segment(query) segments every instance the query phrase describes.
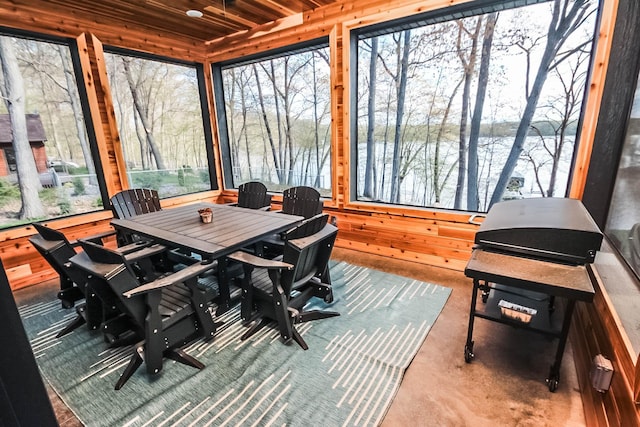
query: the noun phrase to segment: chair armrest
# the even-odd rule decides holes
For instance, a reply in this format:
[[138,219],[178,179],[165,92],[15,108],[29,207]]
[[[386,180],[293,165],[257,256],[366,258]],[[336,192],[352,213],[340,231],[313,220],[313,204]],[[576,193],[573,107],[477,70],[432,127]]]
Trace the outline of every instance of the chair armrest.
[[134,296],[150,292],[151,291],[183,282],[187,280],[200,275],[212,268],[212,263],[197,263],[189,266],[175,273],[159,278],[154,281],[137,287],[123,293],[126,298],[130,298]]
[[123,255],[126,255],[133,252],[139,251],[139,250],[152,245],[154,243],[151,241],[136,241],[136,242],[121,246],[119,246],[113,250]]
[[[116,234],[116,230],[110,230],[101,233],[97,233],[97,234],[81,238],[83,239],[81,240],[89,241],[98,244],[102,244],[102,239],[112,236]],[[73,247],[76,247],[80,245],[80,241],[78,240],[73,240],[69,242]]]
[[282,269],[282,268],[290,270],[295,267],[291,264],[280,261],[267,259],[263,258],[241,251],[237,251],[227,256],[229,259],[256,267],[260,268],[273,269]]
[[154,244],[150,246],[138,246],[138,250],[122,253],[124,257],[127,262],[135,262],[142,259],[147,258],[151,256],[160,254],[166,251],[168,249],[164,246],[159,244]]

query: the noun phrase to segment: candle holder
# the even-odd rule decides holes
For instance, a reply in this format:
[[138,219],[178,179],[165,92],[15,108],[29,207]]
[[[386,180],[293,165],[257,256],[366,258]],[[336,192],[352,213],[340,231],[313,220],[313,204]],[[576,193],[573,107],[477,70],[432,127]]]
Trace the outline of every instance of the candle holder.
[[211,223],[212,221],[212,210],[209,208],[202,208],[204,209],[199,209],[198,212],[200,216],[201,222],[206,223]]

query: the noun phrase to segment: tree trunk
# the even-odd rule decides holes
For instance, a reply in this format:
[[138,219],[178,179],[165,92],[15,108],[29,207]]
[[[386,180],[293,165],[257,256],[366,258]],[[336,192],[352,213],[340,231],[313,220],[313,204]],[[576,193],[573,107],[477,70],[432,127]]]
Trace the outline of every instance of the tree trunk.
[[449,99],[443,115],[442,121],[436,137],[433,164],[433,188],[436,206],[441,203],[441,193],[445,183],[446,183],[446,179],[441,179],[441,176],[449,177],[445,174],[444,174],[442,169],[445,165],[441,165],[440,154],[440,149],[442,141],[448,121],[448,119],[455,96],[463,82],[465,78],[462,78],[455,87]]
[[275,168],[279,183],[283,183],[282,171],[280,165],[279,156],[279,152],[276,148],[268,118],[263,96],[262,89],[256,65],[254,63],[253,68],[256,81],[256,86],[258,94],[258,98],[260,105],[264,124],[271,150],[271,154],[273,158]]
[[[232,169],[232,176],[242,180],[242,171],[239,164],[238,155],[239,148],[237,147],[239,139],[236,135],[235,126],[235,119],[232,117],[228,117],[227,124],[227,128],[231,161]],[[239,87],[242,92],[242,84],[236,80],[238,79],[235,69],[231,69],[231,82],[224,87],[230,87],[230,92],[228,95],[228,108],[230,115],[233,115],[235,111],[235,95],[236,87]]]
[[[320,187],[320,161],[321,163],[320,155],[321,157],[320,148],[320,136],[319,134],[320,130],[318,114],[317,108],[318,108],[317,76],[316,74],[315,53],[312,53],[313,89],[313,97],[314,101],[313,106],[314,128],[314,137],[316,168],[316,172],[314,180],[313,179],[315,189]],[[311,159],[309,157],[309,163],[311,163]]]
[[373,192],[373,180],[375,165],[375,142],[374,138],[375,122],[375,108],[376,86],[376,69],[378,45],[378,38],[374,36],[371,40],[371,50],[369,70],[368,117],[366,147],[366,157],[365,170],[364,189],[363,196],[371,199],[375,199],[375,195]]
[[279,184],[286,184],[285,178],[286,178],[285,172],[286,164],[286,160],[283,148],[283,139],[282,132],[281,117],[278,94],[276,78],[275,77],[275,72],[274,61],[270,59],[270,79],[272,83],[273,89],[275,107],[276,117],[276,122],[278,134],[278,140],[277,153],[279,160],[280,169],[278,171]]
[[477,211],[479,207],[478,176],[478,148],[480,128],[488,81],[492,44],[495,26],[498,18],[498,13],[493,12],[488,16],[483,37],[483,41],[477,90],[474,110],[471,122],[468,149],[467,202],[467,210],[472,211]]
[[404,44],[401,48],[399,41],[398,46],[398,50],[402,52],[402,58],[399,64],[399,80],[397,84],[397,104],[395,128],[394,143],[394,149],[392,165],[391,190],[391,203],[400,203],[400,178],[399,173],[402,160],[402,124],[404,117],[404,106],[406,90],[408,69],[408,62],[410,47],[410,29],[403,32],[404,38]]
[[45,217],[46,213],[39,197],[39,191],[42,187],[39,178],[36,165],[29,141],[25,113],[25,97],[24,84],[15,53],[12,40],[8,37],[0,36],[0,59],[4,80],[4,95],[11,122],[11,129],[13,137],[13,147],[15,155],[18,179],[22,202],[20,213],[20,219],[33,219]]
[[[505,189],[515,169],[518,160],[523,149],[542,89],[557,53],[560,48],[570,35],[577,29],[589,3],[588,0],[576,0],[570,10],[566,11],[564,5],[568,0],[554,0],[553,17],[549,27],[545,49],[532,87],[526,105],[521,121],[518,127],[513,145],[494,189],[490,202],[490,207],[501,200]],[[562,10],[567,15],[560,16]]]
[[122,60],[130,90],[134,103],[134,105],[142,123],[149,148],[154,159],[158,170],[165,170],[165,165],[162,156],[153,134],[151,125],[148,114],[149,114],[148,109],[142,104],[142,100],[137,87],[134,81],[129,64],[129,60],[123,57]]
[[139,118],[139,114],[136,114],[134,109],[133,114],[136,136],[138,140],[141,160],[141,165],[143,170],[147,170],[150,169],[150,163],[148,146],[144,131],[142,128],[141,122]]
[[75,120],[74,121],[78,138],[87,170],[89,175],[89,182],[94,185],[97,185],[97,180],[95,167],[86,135],[86,131],[77,87],[72,67],[70,68],[63,48],[59,45],[58,50],[61,60],[66,81],[66,86]]
[[[242,126],[241,133],[244,137],[244,143],[247,157],[247,164],[249,180],[253,179],[252,165],[251,158],[251,154],[247,129],[247,117],[248,111],[247,109],[245,91],[244,93],[243,87],[240,87],[241,102],[242,116]],[[242,72],[240,77],[241,79],[245,72]],[[239,150],[239,142],[238,144],[238,152]],[[241,85],[243,80],[240,80]]]
[[458,168],[458,173],[454,205],[454,209],[462,209],[462,203],[467,165],[466,166],[467,148],[467,129],[469,110],[469,101],[471,88],[471,84],[475,70],[475,66],[477,59],[477,52],[478,38],[482,24],[482,17],[477,17],[476,26],[474,33],[470,34],[472,44],[468,59],[465,57],[461,47],[461,37],[463,32],[468,33],[462,21],[458,21],[459,28],[457,44],[457,52],[463,66],[464,74],[464,83],[462,97],[462,104],[459,131]]
[[291,86],[289,64],[288,59],[285,59],[284,91],[282,95],[283,99],[285,118],[285,144],[286,158],[288,159],[287,166],[287,181],[288,185],[294,185],[293,180],[294,175],[293,173],[294,157],[293,146],[294,148],[293,135],[293,127],[291,121],[291,95],[290,97]]

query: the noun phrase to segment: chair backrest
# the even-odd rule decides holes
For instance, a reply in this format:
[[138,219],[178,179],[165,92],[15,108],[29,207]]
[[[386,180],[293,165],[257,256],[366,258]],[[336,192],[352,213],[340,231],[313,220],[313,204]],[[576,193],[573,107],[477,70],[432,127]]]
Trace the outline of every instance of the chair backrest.
[[298,282],[308,282],[313,276],[321,280],[326,270],[337,235],[338,228],[327,222],[329,214],[321,214],[304,221],[298,226],[288,231],[284,236],[285,243],[282,261],[294,265],[293,269],[282,272],[281,284],[288,295]]
[[86,275],[79,271],[68,266],[68,260],[77,253],[64,234],[59,231],[38,223],[33,223],[34,228],[38,231],[38,235],[30,236],[29,241],[57,273],[60,277],[62,287],[62,281],[67,280],[82,286],[86,280]]
[[161,210],[160,201],[157,191],[152,189],[138,189],[132,189],[124,190],[114,195],[110,200],[113,214],[115,218],[125,219]]
[[271,195],[267,194],[267,188],[263,183],[256,181],[252,181],[241,184],[238,188],[238,206],[240,207],[252,209],[259,209],[265,207],[270,206],[271,202]]
[[56,230],[42,224],[36,223],[32,223],[33,226],[43,239],[49,241],[61,241],[65,242],[71,246],[67,238],[63,233],[58,230]]
[[283,193],[283,199],[282,212],[287,214],[303,216],[305,218],[310,218],[318,214],[322,213],[323,203],[320,199],[320,194],[315,188],[304,186],[287,188]]
[[103,283],[91,283],[101,299],[114,301],[117,308],[122,312],[127,314],[134,319],[135,325],[139,330],[143,330],[147,309],[144,296],[134,296],[130,298],[123,297],[123,293],[136,287],[140,284],[136,276],[122,254],[100,245],[84,240],[79,240],[84,252],[74,257],[73,263],[91,274],[94,278]]

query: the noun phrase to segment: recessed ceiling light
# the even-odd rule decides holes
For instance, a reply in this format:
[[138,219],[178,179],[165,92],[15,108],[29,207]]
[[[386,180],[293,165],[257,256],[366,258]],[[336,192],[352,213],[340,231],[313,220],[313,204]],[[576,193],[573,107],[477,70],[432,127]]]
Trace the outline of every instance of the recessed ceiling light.
[[187,11],[186,12],[187,16],[197,18],[199,18],[203,16],[203,14],[201,11],[197,10],[189,10]]

